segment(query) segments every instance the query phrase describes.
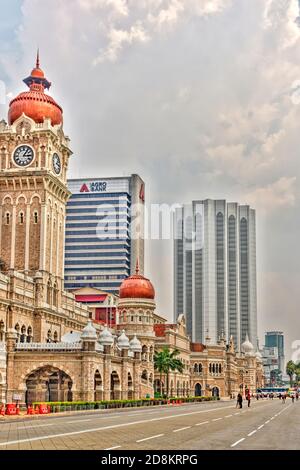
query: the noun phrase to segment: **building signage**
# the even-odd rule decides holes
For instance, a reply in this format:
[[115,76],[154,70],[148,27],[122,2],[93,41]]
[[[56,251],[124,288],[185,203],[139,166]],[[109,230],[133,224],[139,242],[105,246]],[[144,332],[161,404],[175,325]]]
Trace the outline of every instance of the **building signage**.
[[88,192],[95,192],[99,193],[102,192],[106,192],[107,188],[107,182],[99,181],[95,181],[88,183],[84,183],[81,187],[80,191],[81,193]]

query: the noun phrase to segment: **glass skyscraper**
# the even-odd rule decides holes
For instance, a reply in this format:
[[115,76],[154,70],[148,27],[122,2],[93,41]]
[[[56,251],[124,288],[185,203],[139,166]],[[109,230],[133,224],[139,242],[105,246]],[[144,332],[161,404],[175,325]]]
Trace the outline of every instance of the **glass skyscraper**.
[[128,177],[112,178],[83,179],[69,180],[68,185],[71,195],[67,204],[65,250],[65,288],[71,290],[86,287],[94,287],[118,295],[119,287],[123,279],[135,271],[137,260],[139,264],[140,272],[143,273],[144,265],[144,236],[143,232],[144,222],[144,183],[138,175],[132,175]]
[[268,348],[272,348],[276,347],[278,351],[278,360],[279,370],[283,373],[285,373],[285,363],[284,342],[284,333],[280,331],[271,331],[265,333],[265,347]]
[[185,313],[187,320],[187,327],[192,341],[204,342],[207,335],[215,342],[223,333],[227,339],[232,335],[238,349],[248,333],[250,340],[255,347],[257,343],[257,310],[256,277],[256,230],[255,211],[248,206],[235,203],[228,203],[224,200],[207,200],[195,201],[176,210],[174,218],[174,312],[175,320],[180,313]]

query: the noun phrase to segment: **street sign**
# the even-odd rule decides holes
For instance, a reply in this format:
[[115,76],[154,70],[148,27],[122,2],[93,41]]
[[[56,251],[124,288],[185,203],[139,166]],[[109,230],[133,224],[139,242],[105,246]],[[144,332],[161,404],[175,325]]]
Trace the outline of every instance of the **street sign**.
[[15,394],[17,393],[13,394],[13,401],[21,401],[22,399],[22,394]]

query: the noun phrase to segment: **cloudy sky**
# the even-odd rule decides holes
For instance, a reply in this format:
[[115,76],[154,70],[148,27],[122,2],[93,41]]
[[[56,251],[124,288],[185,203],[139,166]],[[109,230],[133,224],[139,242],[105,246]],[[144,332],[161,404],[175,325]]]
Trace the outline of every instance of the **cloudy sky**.
[[[265,329],[283,329],[286,334],[287,355],[290,356],[292,340],[300,339],[300,249],[299,133],[300,109],[300,6],[297,0],[8,0],[0,0],[0,78],[6,85],[8,99],[24,89],[21,81],[32,68],[38,44],[41,52],[41,64],[53,84],[51,93],[64,108],[65,130],[71,137],[74,156],[70,170],[71,177],[111,176],[138,173],[146,180],[148,202],[163,203],[188,202],[193,199],[220,198],[251,204],[257,211],[258,303],[259,332],[262,340]],[[172,318],[172,248],[170,242],[154,241],[148,243],[146,271],[156,286],[159,313]],[[7,104],[0,106],[0,118],[6,117]]]

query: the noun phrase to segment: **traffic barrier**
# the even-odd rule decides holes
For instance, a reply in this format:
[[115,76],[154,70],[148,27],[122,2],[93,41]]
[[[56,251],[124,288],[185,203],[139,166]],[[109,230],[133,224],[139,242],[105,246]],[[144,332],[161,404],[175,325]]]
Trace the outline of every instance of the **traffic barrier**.
[[27,411],[27,415],[31,415],[35,414],[35,411],[33,407],[32,406],[28,406]]
[[5,414],[5,406],[3,403],[1,406],[0,413],[3,417]]
[[12,416],[13,415],[17,415],[17,411],[16,404],[8,404],[7,403],[6,408],[5,414],[8,415]]
[[49,408],[46,404],[42,404],[40,405],[39,406],[39,414],[48,414],[49,412]]

